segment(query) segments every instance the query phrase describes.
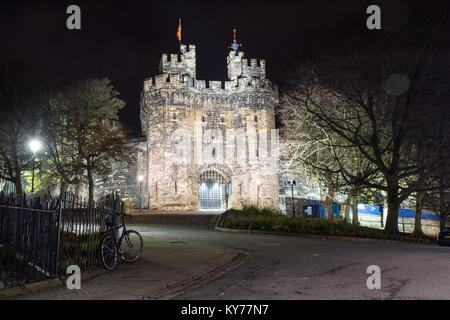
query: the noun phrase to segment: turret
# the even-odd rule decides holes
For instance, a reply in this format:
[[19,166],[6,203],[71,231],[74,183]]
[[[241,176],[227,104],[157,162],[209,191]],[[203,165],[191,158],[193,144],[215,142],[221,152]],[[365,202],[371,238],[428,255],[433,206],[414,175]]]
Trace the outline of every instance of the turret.
[[238,48],[242,45],[237,43],[236,38],[236,31],[234,28],[234,37],[233,42],[230,48],[232,49],[229,53],[227,59],[228,78],[231,80],[235,80],[239,78],[254,78],[265,79],[266,75],[265,68],[265,60],[249,59],[244,59],[244,54],[242,51],[238,51]]
[[195,45],[186,45],[180,44],[180,54],[163,54],[160,63],[160,73],[169,74],[177,74],[188,75],[193,78],[196,78],[196,58]]

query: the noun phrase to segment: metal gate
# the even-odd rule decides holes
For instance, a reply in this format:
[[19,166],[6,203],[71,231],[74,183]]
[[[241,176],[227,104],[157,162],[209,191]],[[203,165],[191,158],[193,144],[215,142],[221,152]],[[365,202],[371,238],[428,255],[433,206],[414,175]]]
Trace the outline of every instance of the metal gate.
[[223,186],[225,185],[226,181],[219,173],[213,170],[209,170],[200,175],[199,200],[201,209],[222,209],[224,201],[224,190]]
[[222,197],[222,185],[217,182],[212,180],[208,180],[201,183],[199,191],[200,205],[202,209],[221,209],[223,200]]

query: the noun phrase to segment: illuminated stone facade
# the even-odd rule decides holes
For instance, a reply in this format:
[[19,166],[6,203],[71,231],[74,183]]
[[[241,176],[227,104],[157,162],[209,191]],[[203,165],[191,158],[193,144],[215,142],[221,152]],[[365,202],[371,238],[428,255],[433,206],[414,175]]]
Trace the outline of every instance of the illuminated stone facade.
[[228,81],[206,81],[196,79],[196,53],[194,45],[181,45],[179,54],[163,54],[160,63],[160,74],[145,80],[141,98],[141,110],[140,115],[142,130],[146,138],[147,160],[147,172],[145,172],[146,194],[149,208],[182,210],[191,209],[222,209],[250,204],[278,207],[278,135],[275,129],[274,109],[278,102],[278,88],[266,78],[265,60],[245,59],[244,54],[236,49],[229,52],[227,59]]

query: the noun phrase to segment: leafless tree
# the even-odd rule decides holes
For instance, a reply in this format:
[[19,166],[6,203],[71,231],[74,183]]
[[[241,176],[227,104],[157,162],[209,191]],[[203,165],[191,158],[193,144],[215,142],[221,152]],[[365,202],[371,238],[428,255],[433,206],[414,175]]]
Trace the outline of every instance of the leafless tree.
[[32,153],[28,146],[28,142],[36,133],[38,125],[38,113],[40,101],[39,96],[39,89],[30,67],[22,63],[12,63],[8,65],[0,65],[0,174],[0,178],[14,183],[16,194],[22,194],[23,190],[22,185],[22,176],[24,172],[31,169],[32,165]]
[[[433,107],[442,93],[442,89],[437,82],[441,76],[435,47],[427,42],[416,42],[409,44],[387,46],[378,51],[350,50],[345,57],[336,57],[328,56],[325,63],[307,63],[299,66],[292,79],[290,88],[284,93],[285,100],[289,100],[290,107],[281,110],[292,123],[288,124],[291,132],[306,130],[307,135],[317,141],[324,139],[322,150],[317,148],[314,153],[326,160],[320,171],[326,175],[330,172],[344,180],[351,190],[368,188],[373,188],[384,191],[387,197],[388,212],[385,229],[389,233],[398,233],[398,212],[401,203],[414,192],[421,189],[423,184],[445,163],[445,159],[434,155],[426,160],[422,166],[417,166],[417,155],[419,151],[416,143],[418,134],[426,129],[427,124],[423,116],[424,111]],[[299,139],[298,149],[304,148],[304,141]],[[428,138],[435,141],[430,131]]]

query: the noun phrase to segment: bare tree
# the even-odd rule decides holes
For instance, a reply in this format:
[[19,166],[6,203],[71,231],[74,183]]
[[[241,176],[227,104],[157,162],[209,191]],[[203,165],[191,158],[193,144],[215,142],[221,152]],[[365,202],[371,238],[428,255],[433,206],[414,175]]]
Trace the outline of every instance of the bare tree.
[[[364,184],[360,184],[359,180],[370,175],[375,179],[379,177],[370,162],[366,160],[359,150],[351,145],[334,133],[319,125],[316,118],[311,114],[303,103],[298,104],[298,99],[303,93],[297,91],[298,87],[294,85],[292,90],[283,96],[279,112],[282,123],[283,148],[281,150],[287,170],[294,171],[301,168],[314,175],[317,181],[327,186],[328,190],[326,205],[329,213],[331,212],[335,191],[347,195],[345,203],[345,220],[349,221],[349,209],[352,208],[353,216],[352,220],[353,224],[358,225],[358,196],[364,194],[367,188]],[[321,99],[325,93],[325,89],[308,83],[303,89],[310,90],[306,94]],[[350,172],[355,179],[349,182],[349,177],[342,172]],[[305,81],[305,74],[312,70],[302,68],[301,72]]]
[[[414,143],[417,133],[424,129],[425,123],[422,116],[424,110],[433,106],[436,99],[442,92],[435,82],[438,74],[435,48],[427,43],[414,43],[413,45],[393,46],[385,48],[378,52],[365,52],[361,50],[351,50],[344,58],[328,56],[325,64],[306,64],[299,67],[285,95],[292,106],[289,112],[297,110],[300,117],[307,118],[309,122],[313,122],[317,132],[322,132],[327,138],[326,146],[323,157],[332,159],[326,169],[338,175],[354,190],[372,188],[384,191],[387,196],[388,212],[385,229],[389,233],[398,233],[398,212],[401,203],[420,187],[443,163],[443,159],[439,157],[430,157],[420,169],[421,179],[410,179],[418,176],[419,172],[416,162],[417,149]],[[345,153],[354,153],[357,157],[346,157]],[[304,129],[299,125],[298,130]]]
[[0,66],[0,111],[1,115],[0,120],[0,178],[14,183],[16,194],[22,194],[23,190],[22,185],[22,176],[25,171],[31,169],[32,158],[32,154],[28,146],[28,141],[33,137],[37,130],[38,118],[37,118],[40,101],[39,96],[39,89],[33,77],[29,67],[23,64],[18,63],[5,66]]

